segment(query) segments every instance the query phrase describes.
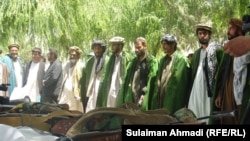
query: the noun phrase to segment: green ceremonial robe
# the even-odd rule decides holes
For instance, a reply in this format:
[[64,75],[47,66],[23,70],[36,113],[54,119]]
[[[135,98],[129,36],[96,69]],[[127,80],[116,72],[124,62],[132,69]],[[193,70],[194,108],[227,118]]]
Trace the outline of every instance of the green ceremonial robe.
[[171,72],[171,76],[169,78],[168,82],[165,87],[161,95],[160,92],[160,82],[162,75],[162,74],[164,67],[165,69],[164,64],[166,60],[166,56],[162,57],[160,60],[159,64],[159,68],[156,80],[154,84],[155,85],[153,94],[152,105],[152,109],[165,108],[172,114],[178,110],[184,107],[185,107],[185,99],[187,98],[188,94],[188,85],[190,82],[190,75],[191,77],[190,70],[190,65],[188,59],[182,54],[181,54],[178,50],[174,52],[172,61],[172,67],[170,68]]
[[[202,48],[198,48],[200,49],[197,49],[193,55],[193,57],[190,65],[191,67],[191,81],[189,85],[189,96],[190,94],[192,89],[193,83],[194,82],[198,67],[199,66],[200,54]],[[224,54],[223,50],[220,48],[219,47],[216,51],[216,60],[217,64],[221,64],[220,63],[222,60],[222,58]],[[212,95],[213,95],[215,87],[217,86],[215,84],[212,89]],[[188,105],[189,97],[188,95],[187,103]],[[217,70],[216,73],[217,75]]]
[[[116,56],[113,54],[111,55],[106,67],[106,72],[110,72],[109,73],[105,73],[104,80],[105,81],[101,82],[98,94],[97,103],[98,104],[97,107],[107,107],[107,100],[109,92],[111,85],[112,76],[114,69],[115,62]],[[121,79],[123,81],[126,73],[126,68],[129,62],[132,58],[132,55],[128,54],[127,52],[123,52],[122,54],[121,67],[121,73],[120,73],[122,78]]]
[[[227,73],[227,72],[229,68],[226,67],[226,65],[228,61],[231,57],[229,54],[223,52],[222,57],[221,57],[219,66],[217,72],[216,71],[215,82],[214,93],[212,102],[211,113],[217,111],[221,111],[215,105],[215,100],[219,93],[219,90],[225,85],[223,81],[225,81],[224,78],[224,74]],[[238,114],[240,122],[241,122],[245,112],[246,109],[247,111],[247,107],[250,96],[250,64],[248,64],[247,67],[248,72],[247,73],[247,82],[244,89],[243,95],[241,108],[239,113]],[[212,117],[209,121],[209,124],[217,124],[219,123],[215,120],[213,120]],[[249,124],[250,123],[249,120],[247,124]],[[229,111],[223,111],[226,112],[231,112]],[[228,78],[228,77],[229,76],[225,77]],[[225,96],[227,95],[222,95]],[[232,61],[231,63],[233,63]],[[245,122],[244,124],[246,124]]]
[[[198,48],[200,49],[197,49],[193,55],[193,57],[191,63],[191,82],[189,86],[189,96],[192,89],[193,84],[196,74],[199,64],[200,57],[200,53],[202,48]],[[221,48],[217,48],[219,49],[216,49],[216,61],[219,66],[222,60],[223,61],[224,52]],[[213,109],[214,101],[213,97],[215,96],[215,90],[217,86],[215,83],[217,75],[216,77],[217,74],[218,76],[218,69],[217,67],[216,74],[214,80],[214,84],[211,91],[212,91],[211,106],[212,106],[211,109]],[[186,102],[187,102],[188,105],[189,98],[188,98]],[[210,118],[209,120],[209,125],[210,123]]]
[[[87,95],[87,91],[90,80],[91,75],[92,71],[92,69],[94,66],[95,56],[92,56],[92,57],[88,59],[84,68],[83,69],[82,73],[82,77],[80,81],[81,85],[81,99],[83,104],[83,108],[85,109],[87,104],[88,99],[86,95]],[[100,83],[104,82],[103,81],[104,76],[106,69],[105,70],[108,60],[109,60],[109,56],[105,55],[104,65],[101,71],[102,74],[101,75],[102,78]],[[96,105],[98,105],[97,103]]]
[[[133,101],[133,97],[132,86],[133,79],[137,65],[137,57],[135,57],[128,65],[127,69],[127,73],[126,75],[120,91],[118,95],[118,106],[120,106],[124,104],[125,103],[135,103],[135,101]],[[144,76],[148,78],[147,80],[148,80],[146,88],[147,89],[144,96],[144,100],[141,106],[141,109],[144,110],[149,110],[150,108],[152,97],[153,86],[156,76],[158,69],[158,63],[157,59],[153,56],[152,55],[148,55],[146,58],[146,63],[149,70],[149,72],[148,76]]]
[[[229,69],[232,69],[228,66],[227,65],[228,61],[231,60],[231,56],[230,55],[225,53],[226,52],[223,52],[221,60],[216,73],[215,79],[215,83],[213,91],[214,94],[212,98],[211,110],[211,114],[212,113],[216,111],[220,111],[220,109],[215,106],[215,100],[217,97],[219,93],[219,90],[223,90],[225,88],[221,88],[226,84],[222,84],[227,82],[222,82],[227,80],[224,80],[225,75],[227,75],[226,78],[229,78]],[[210,120],[209,118],[209,124],[217,124],[218,121],[216,121],[211,118]],[[232,60],[231,63],[233,63]]]

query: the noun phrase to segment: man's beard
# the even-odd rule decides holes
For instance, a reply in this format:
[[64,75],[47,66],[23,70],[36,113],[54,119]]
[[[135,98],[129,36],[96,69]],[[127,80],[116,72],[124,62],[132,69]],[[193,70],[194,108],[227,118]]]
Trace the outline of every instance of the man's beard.
[[209,39],[199,39],[199,43],[202,44],[203,44],[205,45],[209,43]]
[[112,51],[113,54],[118,54],[120,51],[121,50],[117,48],[113,50]]
[[11,57],[13,60],[17,60],[18,56],[19,55],[11,55]]
[[70,59],[70,63],[73,65],[77,63],[76,62],[79,60],[77,59]]
[[139,57],[137,58],[144,57],[146,53],[142,51],[141,51],[137,53],[136,52],[136,56]]

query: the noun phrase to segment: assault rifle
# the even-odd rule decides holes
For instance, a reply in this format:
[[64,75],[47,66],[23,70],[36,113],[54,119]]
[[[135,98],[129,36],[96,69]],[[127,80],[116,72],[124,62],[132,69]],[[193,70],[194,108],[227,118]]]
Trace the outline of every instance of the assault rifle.
[[[213,113],[212,115],[196,118],[197,122],[198,121],[205,119],[210,119],[208,118],[214,119],[216,120],[221,118],[224,117],[236,117],[238,113],[238,111],[236,110],[232,110],[234,111],[226,112],[213,112]],[[167,125],[172,125],[184,123],[183,121],[177,121],[173,122],[167,123]]]

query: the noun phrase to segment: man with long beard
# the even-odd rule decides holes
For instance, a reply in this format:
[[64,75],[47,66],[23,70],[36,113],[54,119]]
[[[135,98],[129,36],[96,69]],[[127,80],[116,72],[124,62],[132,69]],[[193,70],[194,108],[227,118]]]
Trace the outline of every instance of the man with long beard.
[[69,110],[74,111],[82,112],[83,114],[83,107],[80,95],[80,81],[82,74],[83,64],[81,60],[82,50],[77,46],[71,46],[69,49],[69,61],[65,66],[63,70],[63,79],[61,91],[59,94],[59,104],[68,104],[69,108]]
[[[242,80],[247,78],[247,70],[246,73],[239,73],[239,69],[244,67],[244,68],[248,67],[245,65],[241,65],[237,68],[235,68],[237,64],[239,63],[235,64],[239,58],[240,57],[236,58],[226,53],[225,53],[223,57],[223,61],[221,61],[221,63],[218,68],[218,74],[216,78],[215,99],[214,103],[216,107],[215,109],[217,108],[223,112],[228,112],[232,111],[237,110],[237,112],[240,112],[242,99],[242,95],[238,93],[238,89],[243,88],[246,86],[239,85],[235,79],[238,75],[243,78],[240,79]],[[243,23],[241,19],[233,18],[229,20],[227,32],[228,40],[230,40],[239,36],[241,36],[245,34],[242,30],[242,25]],[[238,124],[240,119],[239,118],[239,113],[238,116],[232,116],[224,117],[220,118],[220,124]],[[242,59],[240,59],[240,63],[244,63]],[[249,60],[248,62],[244,62],[249,65]]]
[[147,52],[147,44],[146,39],[142,37],[138,37],[135,41],[134,44],[136,57],[134,57],[128,65],[126,71],[126,75],[124,81],[118,94],[118,106],[120,106],[125,103],[132,103],[136,104],[143,110],[147,110],[151,109],[151,101],[153,89],[153,82],[155,81],[156,75],[158,68],[158,62],[156,58],[152,55]]
[[58,54],[56,49],[50,48],[48,53],[47,54],[47,58],[50,63],[50,64],[45,73],[43,80],[43,86],[41,92],[41,102],[46,103],[54,104],[58,104],[58,97],[61,87],[63,78],[62,65],[61,61],[58,58]]
[[109,40],[111,47],[112,54],[111,54],[110,58],[107,63],[106,72],[110,72],[109,73],[105,73],[103,83],[100,84],[100,90],[99,90],[97,106],[100,107],[116,107],[117,105],[117,96],[120,90],[122,82],[123,82],[125,75],[127,66],[132,57],[133,56],[124,51],[125,44],[125,40],[123,37],[119,36],[115,36]]
[[[199,117],[203,117],[208,116],[210,115],[211,103],[211,98],[213,95],[213,91],[214,79],[216,71],[218,64],[220,53],[222,54],[223,52],[221,48],[219,48],[219,46],[215,41],[211,41],[212,27],[211,25],[207,24],[198,24],[196,27],[196,34],[198,38],[199,42],[199,48],[194,52],[193,57],[191,63],[191,78],[190,95],[188,103],[188,108],[193,111],[196,116]],[[205,119],[200,121],[208,123],[208,119]]]

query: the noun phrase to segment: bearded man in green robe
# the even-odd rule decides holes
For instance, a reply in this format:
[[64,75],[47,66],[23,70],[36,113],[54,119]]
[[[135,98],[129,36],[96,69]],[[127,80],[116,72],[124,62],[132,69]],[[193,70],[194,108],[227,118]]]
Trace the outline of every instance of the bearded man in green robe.
[[119,36],[115,36],[108,41],[111,45],[111,49],[112,53],[108,62],[107,63],[106,72],[108,73],[105,73],[103,83],[101,83],[97,100],[97,107],[116,107],[117,105],[117,96],[119,92],[120,88],[126,72],[126,68],[129,62],[132,58],[132,55],[129,54],[123,50],[125,44],[125,40],[123,37]]
[[124,82],[118,96],[118,105],[121,105],[125,103],[134,103],[138,105],[143,110],[149,110],[151,101],[150,103],[152,97],[151,96],[153,88],[152,86],[155,79],[158,68],[158,62],[156,58],[147,52],[147,46],[146,39],[142,37],[138,37],[134,43],[136,57],[132,59],[132,60],[128,65],[126,72],[127,71]]
[[[214,97],[212,105],[211,112],[219,111],[223,113],[224,112],[229,112],[234,111],[238,113],[233,116],[226,116],[222,117],[218,120],[210,119],[210,124],[220,124],[224,125],[227,124],[231,125],[236,124],[240,124],[243,118],[248,102],[249,96],[250,96],[249,89],[250,91],[249,83],[250,71],[249,73],[250,65],[250,59],[249,61],[250,53],[246,54],[239,57],[234,57],[225,52],[223,56],[219,65],[217,73],[215,79]],[[231,18],[228,23],[227,34],[229,41],[240,36],[244,36],[245,32],[242,30],[243,20],[236,18]]]

